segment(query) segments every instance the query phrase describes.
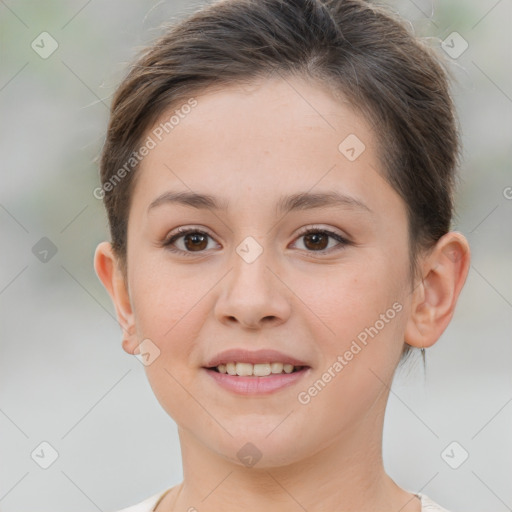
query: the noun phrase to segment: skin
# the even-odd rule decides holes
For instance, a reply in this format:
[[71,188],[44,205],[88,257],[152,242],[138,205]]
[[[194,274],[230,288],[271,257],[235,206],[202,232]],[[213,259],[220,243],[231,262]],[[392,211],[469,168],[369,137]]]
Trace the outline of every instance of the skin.
[[[415,347],[431,347],[449,324],[469,267],[469,246],[461,233],[449,232],[420,260],[418,280],[410,275],[405,203],[383,177],[374,134],[359,113],[319,85],[297,77],[265,79],[248,87],[232,86],[198,95],[198,105],[143,159],[133,193],[128,225],[126,277],[108,242],[100,243],[95,254],[95,270],[112,297],[123,332],[123,348],[130,354],[138,353],[141,340],[150,339],[161,353],[145,370],[157,399],[178,425],[185,480],[166,494],[155,510],[246,511],[388,511],[419,512],[420,500],[399,487],[384,471],[382,460],[382,436],[384,413],[393,374],[399,361],[404,341]],[[219,387],[201,367],[221,350],[240,347],[249,349],[272,348],[306,361],[312,370],[298,384],[263,397],[238,396]],[[299,402],[297,395],[318,380],[366,327],[372,326],[396,302],[403,307],[307,405]],[[279,197],[301,192],[334,192],[356,198],[368,208],[340,205],[275,214]],[[170,190],[210,194],[230,203],[226,211],[167,202],[148,208],[157,197]],[[211,235],[198,250],[182,237],[173,244],[189,255],[174,253],[162,244],[181,226],[200,229]],[[355,161],[349,161],[337,148],[349,134],[355,134],[367,147]],[[332,231],[350,240],[346,246],[329,237],[327,246],[301,235],[309,227]],[[264,250],[254,262],[248,264],[235,250],[250,235]],[[254,467],[246,467],[236,454],[249,441],[262,456]]]

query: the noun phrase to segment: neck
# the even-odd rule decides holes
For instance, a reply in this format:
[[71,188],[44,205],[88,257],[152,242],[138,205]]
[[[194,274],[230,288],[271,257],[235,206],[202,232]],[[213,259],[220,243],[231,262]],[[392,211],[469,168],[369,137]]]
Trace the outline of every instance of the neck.
[[205,512],[224,510],[235,512],[279,512],[284,510],[313,512],[326,510],[368,512],[387,510],[401,510],[405,512],[418,512],[421,508],[418,500],[398,487],[385,473],[382,461],[382,427],[384,412],[384,407],[371,423],[353,425],[349,431],[345,430],[309,457],[293,463],[276,467],[244,467],[225,458],[207,448],[189,431],[179,430],[183,461],[184,481],[160,503],[157,511],[184,510],[198,510]]

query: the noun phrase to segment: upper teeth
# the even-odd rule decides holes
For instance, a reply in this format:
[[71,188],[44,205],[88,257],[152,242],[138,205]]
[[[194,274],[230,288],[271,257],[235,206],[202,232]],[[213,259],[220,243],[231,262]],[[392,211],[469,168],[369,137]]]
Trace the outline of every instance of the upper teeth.
[[220,373],[226,373],[230,375],[247,376],[266,376],[271,374],[278,374],[283,372],[287,373],[292,373],[294,369],[294,365],[290,364],[285,364],[278,362],[253,364],[249,363],[230,362],[230,363],[217,365],[217,368]]

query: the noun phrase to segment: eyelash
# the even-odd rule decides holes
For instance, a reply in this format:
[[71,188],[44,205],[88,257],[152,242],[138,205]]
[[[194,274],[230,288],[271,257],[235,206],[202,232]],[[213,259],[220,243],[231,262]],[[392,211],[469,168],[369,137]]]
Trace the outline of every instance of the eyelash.
[[[325,234],[334,239],[339,243],[337,246],[317,251],[305,251],[312,254],[318,254],[323,255],[331,252],[334,250],[342,250],[344,247],[353,244],[351,242],[337,233],[324,228],[318,228],[312,227],[298,234],[298,239],[313,233],[318,233]],[[189,228],[178,228],[177,233],[176,233],[166,240],[162,244],[166,249],[172,252],[182,254],[188,256],[195,256],[195,255],[206,251],[185,251],[178,249],[172,245],[177,240],[191,233],[205,235],[213,239],[208,233],[199,229]]]

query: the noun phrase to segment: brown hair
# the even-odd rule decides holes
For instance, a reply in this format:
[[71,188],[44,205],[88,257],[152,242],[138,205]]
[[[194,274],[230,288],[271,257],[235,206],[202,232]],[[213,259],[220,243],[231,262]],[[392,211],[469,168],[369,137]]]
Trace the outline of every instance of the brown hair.
[[[142,53],[118,88],[113,99],[108,130],[101,158],[102,195],[108,215],[113,247],[122,264],[126,264],[127,226],[131,196],[137,164],[132,155],[156,120],[173,105],[183,103],[207,89],[252,82],[275,72],[309,78],[343,95],[372,124],[377,137],[385,177],[405,202],[408,213],[411,272],[415,273],[418,252],[431,248],[440,237],[449,231],[453,212],[453,188],[459,153],[459,139],[447,76],[434,52],[408,31],[404,24],[383,8],[361,0],[222,0],[205,6],[174,26]],[[132,157],[132,167],[125,167]],[[411,348],[405,345],[404,354]]]

